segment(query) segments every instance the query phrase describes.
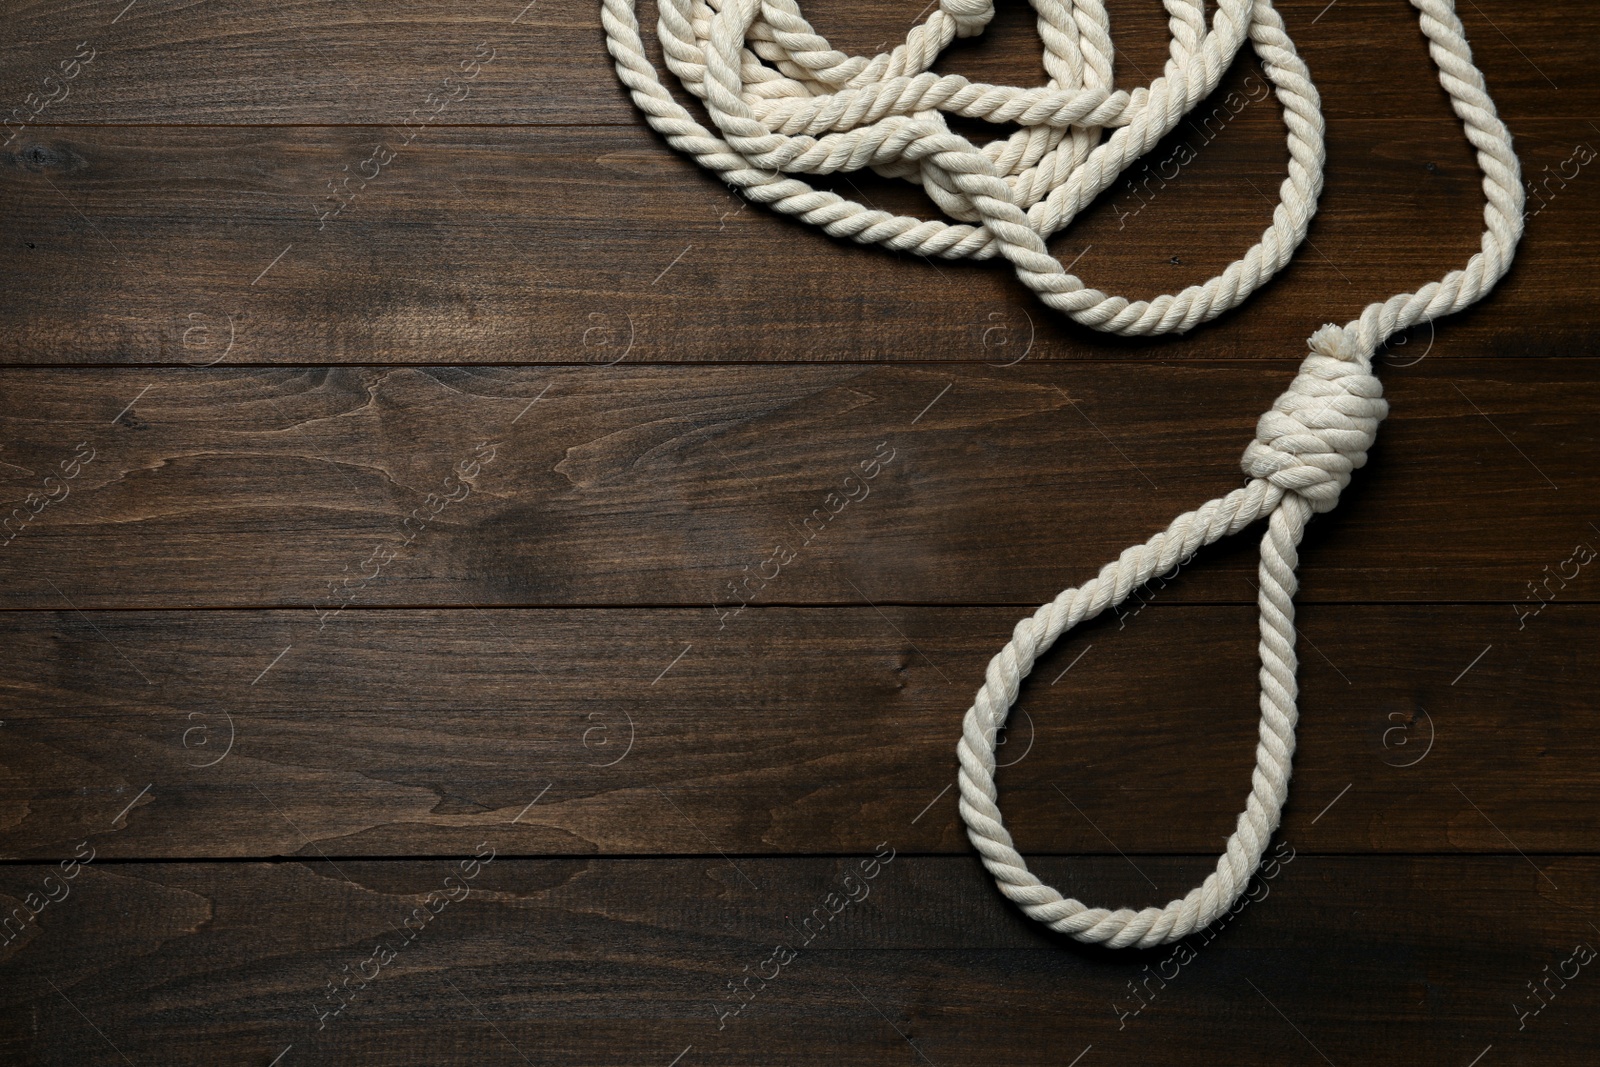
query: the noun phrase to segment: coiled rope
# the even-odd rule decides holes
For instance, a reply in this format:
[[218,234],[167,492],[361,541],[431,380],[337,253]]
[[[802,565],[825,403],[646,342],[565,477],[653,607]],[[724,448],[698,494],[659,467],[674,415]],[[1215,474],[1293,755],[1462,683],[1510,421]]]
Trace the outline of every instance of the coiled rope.
[[[928,70],[952,39],[977,35],[993,16],[993,0],[943,0],[893,51],[868,58],[835,51],[803,18],[794,0],[659,0],[658,34],[666,64],[685,89],[702,101],[718,132],[705,128],[669,94],[643,49],[633,0],[602,0],[603,29],[620,78],[653,128],[745,196],[845,238],[929,256],[981,259],[1002,255],[1042,301],[1088,327],[1132,337],[1185,331],[1236,306],[1286,264],[1307,231],[1322,186],[1324,129],[1319,96],[1270,0],[1219,0],[1208,26],[1203,0],[1165,0],[1173,39],[1162,77],[1130,92],[1113,89],[1112,45],[1103,0],[1034,0],[1048,83],[1034,88],[994,86]],[[1032,918],[1081,941],[1142,948],[1174,941],[1210,924],[1239,898],[1279,823],[1289,783],[1297,720],[1294,604],[1299,543],[1311,514],[1330,510],[1369,450],[1388,407],[1370,365],[1378,345],[1401,330],[1463,309],[1487,293],[1508,270],[1524,224],[1519,163],[1471,53],[1452,0],[1412,0],[1439,76],[1483,170],[1486,231],[1468,265],[1420,288],[1370,305],[1350,323],[1316,330],[1298,375],[1262,418],[1241,462],[1249,483],[1188,513],[1017,623],[1010,642],[990,662],[958,743],[960,808],[971,841],[1002,892]],[[1185,896],[1159,908],[1092,908],[1039,881],[1014,847],[997,803],[994,745],[1024,678],[1063,632],[1119,603],[1158,573],[1265,516],[1259,571],[1260,736],[1251,793],[1214,871]],[[1216,277],[1180,292],[1135,302],[1088,287],[1050,254],[1045,244],[1215,88],[1247,37],[1282,105],[1290,159],[1270,225],[1257,243]],[[919,183],[953,223],[893,215],[818,189],[793,176],[868,169]],[[1016,132],[980,147],[947,128],[945,114],[1018,125]]]

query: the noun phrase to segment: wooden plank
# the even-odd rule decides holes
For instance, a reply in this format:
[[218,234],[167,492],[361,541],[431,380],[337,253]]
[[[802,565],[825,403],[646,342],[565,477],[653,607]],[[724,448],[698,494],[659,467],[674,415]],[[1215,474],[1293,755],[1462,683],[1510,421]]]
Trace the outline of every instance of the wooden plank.
[[[1500,1061],[1589,1065],[1599,1050],[1591,920],[1600,867],[1595,858],[1452,857],[1363,859],[1291,853],[1219,932],[1147,954],[1080,950],[1041,931],[1004,904],[975,860],[921,857],[884,843],[885,862],[862,858],[528,862],[500,854],[462,879],[459,860],[498,843],[472,832],[447,857],[406,863],[88,864],[10,947],[0,989],[13,1009],[0,1022],[0,1047],[12,1062],[194,1065],[323,1062],[405,1064],[743,1064],[1026,1063],[1238,1064],[1468,1062],[1488,1051]],[[1112,856],[1045,865],[1092,900],[1160,899],[1187,888],[1208,864],[1198,857],[1124,859]],[[6,867],[0,877],[11,908],[54,868]],[[759,972],[746,1008],[731,1016],[729,986]]]
[[[605,59],[595,5],[142,0],[47,6],[14,0],[0,11],[0,111],[28,100],[76,49],[96,50],[60,99],[0,143],[0,503],[0,618],[0,1061],[36,1064],[804,1064],[1595,1063],[1600,1038],[1590,981],[1562,972],[1599,942],[1597,595],[1595,273],[1593,11],[1479,0],[1461,11],[1533,185],[1528,236],[1514,273],[1480,309],[1409,337],[1380,360],[1395,415],[1338,513],[1317,520],[1303,554],[1301,724],[1294,788],[1257,903],[1177,954],[1087,951],[1034,927],[1000,899],[967,845],[951,788],[960,714],[1018,616],[1184,510],[1239,483],[1238,454],[1316,327],[1463,263],[1479,238],[1480,181],[1406,4],[1390,0],[1282,0],[1329,115],[1329,192],[1297,262],[1242,309],[1184,339],[1123,343],[1054,321],[1000,264],[931,263],[843,245],[741,202],[643,127]],[[1098,905],[1166,901],[1204,877],[1243,800],[1256,742],[1252,533],[1072,636],[1037,665],[1001,754],[1007,824],[1044,877]],[[1217,96],[1149,155],[1152,168],[1193,152],[1176,177],[1130,175],[1052,246],[1094,285],[1147,297],[1215,274],[1261,232],[1283,169],[1282,119],[1265,100],[1224,118],[1221,98],[1261,77],[1242,59]],[[1028,6],[1005,4],[985,37],[955,47],[939,68],[1009,83],[1040,79]],[[805,10],[843,48],[870,51],[901,35],[919,5],[819,1]],[[1111,0],[1121,81],[1142,83],[1166,53],[1160,4]],[[870,891],[808,942],[802,925],[881,847]],[[728,990],[792,939],[804,949],[736,1016]],[[857,177],[834,188],[885,207],[928,213],[915,189]],[[393,942],[379,978],[335,1017],[325,992]],[[467,63],[481,73],[413,138],[404,122]],[[471,890],[421,926],[449,874]],[[336,216],[329,193],[375,168]]]
[[[87,834],[109,857],[395,856],[449,851],[461,833],[494,832],[507,850],[525,854],[800,853],[867,849],[890,834],[908,850],[967,852],[952,790],[961,717],[1019,610],[884,608],[751,609],[719,631],[709,611],[346,611],[320,632],[310,612],[11,613],[7,618],[0,790],[7,858],[60,857]],[[1336,851],[1596,851],[1597,740],[1585,723],[1600,693],[1600,607],[1556,602],[1520,620],[1511,606],[1312,606],[1299,617],[1303,721],[1285,832],[1305,848]],[[1035,668],[1000,759],[1006,811],[1020,848],[1043,853],[1209,851],[1232,830],[1254,766],[1257,725],[1255,614],[1249,607],[1166,607],[1157,595],[1148,606],[1098,620],[1063,642]]]
[[[1368,302],[1417,287],[1467,262],[1481,236],[1482,182],[1453,118],[1442,114],[1332,129],[1330,182],[1307,248],[1243,308],[1185,337],[1127,342],[1080,328],[1043,309],[1004,263],[937,262],[844,243],[745,202],[642,128],[440,128],[409,136],[370,128],[30,128],[0,154],[6,257],[0,263],[0,303],[8,309],[0,356],[6,363],[563,363],[765,361],[1150,359],[1293,358],[1317,324],[1354,317]],[[1187,124],[1051,244],[1090,284],[1143,299],[1205,281],[1246,251],[1268,222],[1285,163],[1281,120],[1267,106],[1247,106],[1219,133]],[[1532,118],[1518,129],[1526,167],[1544,186],[1517,268],[1485,303],[1409,340],[1442,356],[1570,355],[1594,350],[1595,326],[1584,310],[1597,281],[1592,235],[1600,230],[1600,199],[1584,193],[1598,136],[1566,119]],[[842,177],[837,190],[886,209],[929,214],[918,190],[882,179]]]
[[[237,0],[196,5],[170,0],[142,0],[123,15],[124,1],[77,5],[9,4],[7,37],[0,45],[0,97],[25,120],[50,95],[40,119],[68,123],[384,124],[400,122],[451,74],[469,91],[449,97],[448,118],[471,124],[630,124],[639,121],[611,68],[600,26],[599,2],[552,6],[517,0],[467,7],[445,0],[415,0],[380,6],[302,0],[270,4]],[[1342,0],[1330,11],[1325,0],[1280,0],[1276,5],[1310,67],[1330,118],[1358,120],[1413,112],[1421,102],[1442,113],[1446,109],[1412,8],[1383,0]],[[1600,91],[1589,78],[1594,14],[1576,5],[1529,5],[1510,0],[1483,0],[1459,7],[1477,59],[1501,108],[1511,117],[1562,116],[1582,123],[1600,110]],[[936,69],[1003,84],[1042,84],[1041,47],[1031,11],[1023,4],[1000,4],[995,20],[980,38],[953,43]],[[803,11],[834,44],[847,52],[870,54],[903,39],[922,8],[901,3],[812,0]],[[1142,0],[1110,0],[1119,86],[1148,85],[1166,58],[1170,30],[1160,6]],[[65,88],[42,80],[63,70],[79,70]],[[79,54],[95,56],[87,66],[60,68],[60,63]]]
[[[1291,364],[1174,365],[1022,364],[1012,367],[728,367],[169,369],[0,372],[1,490],[14,535],[0,553],[0,608],[291,607],[437,605],[696,605],[758,603],[1042,603],[1199,503],[1241,484],[1238,460],[1258,418],[1294,373]],[[1331,518],[1316,520],[1304,556],[1304,601],[1519,601],[1581,542],[1595,543],[1600,450],[1588,412],[1600,407],[1600,370],[1592,360],[1438,361],[1385,368],[1393,410],[1374,455]],[[1253,603],[1257,536],[1249,531],[1204,554],[1162,593],[1164,599]],[[1563,597],[1595,600],[1595,590],[1578,582]],[[470,487],[455,479],[464,464],[477,473]]]

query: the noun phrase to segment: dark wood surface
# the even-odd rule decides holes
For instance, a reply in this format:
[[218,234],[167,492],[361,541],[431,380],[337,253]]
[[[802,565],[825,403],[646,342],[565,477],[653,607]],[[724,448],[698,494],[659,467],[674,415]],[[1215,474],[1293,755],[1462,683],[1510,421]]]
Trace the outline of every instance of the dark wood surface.
[[[1359,857],[1318,855],[1286,836],[1275,878],[1253,881],[1249,902],[1212,937],[1131,955],[1085,950],[1038,933],[1016,912],[996,907],[986,874],[970,860],[866,848],[892,857],[848,904],[823,904],[859,866],[858,858],[691,857],[600,860],[496,858],[466,882],[455,857],[396,862],[309,859],[283,863],[93,864],[79,872],[59,914],[8,961],[0,986],[15,1007],[2,1046],[15,1062],[120,1063],[108,1040],[132,1063],[268,1064],[273,1058],[347,1064],[528,1063],[667,1064],[678,1054],[716,1062],[796,1064],[1087,1062],[1277,1064],[1470,1061],[1487,1047],[1508,1062],[1592,1064],[1592,1020],[1574,944],[1595,944],[1590,905],[1600,887],[1600,862],[1593,857],[1542,858],[1539,872],[1519,857]],[[1045,860],[1040,868],[1095,896],[1183,892],[1195,864],[1163,857],[1111,857]],[[462,858],[496,849],[497,830],[460,831],[455,850]],[[737,1016],[727,986],[759,973],[773,976]],[[28,892],[46,869],[21,865],[1,874],[6,893]],[[425,921],[411,917],[452,876],[455,899]],[[1554,992],[1535,1016],[1529,980]],[[774,951],[794,954],[775,975]]]
[[[1279,6],[1318,83],[1328,121],[1328,184],[1306,248],[1245,306],[1187,337],[1122,342],[1055,320],[998,264],[935,263],[842,244],[741,202],[644,127],[608,68],[596,5],[138,0],[69,5],[0,3],[0,110],[21,104],[63,60],[93,51],[69,88],[0,148],[0,502],[14,513],[0,540],[0,982],[0,1062],[24,1064],[1284,1064],[1592,1064],[1600,1054],[1600,776],[1600,569],[1596,173],[1599,20],[1584,4],[1464,0],[1461,17],[1537,193],[1514,271],[1481,306],[1397,342],[1378,360],[1393,413],[1338,510],[1314,521],[1302,554],[1300,749],[1282,831],[1240,914],[1176,949],[1114,954],[1051,936],[1004,903],[969,850],[950,788],[961,713],[1017,618],[1187,509],[1240,483],[1238,457],[1316,326],[1460,265],[1477,245],[1480,177],[1401,0],[1282,0]],[[1066,639],[1035,668],[1001,754],[1008,825],[1046,878],[1097,905],[1165,903],[1206,874],[1247,793],[1256,730],[1253,530]],[[1124,182],[1051,244],[1095,286],[1147,297],[1215,274],[1259,235],[1283,170],[1282,119],[1269,100],[1208,133],[1206,105],[1151,155],[1197,154],[1145,207]],[[341,214],[323,220],[329,181],[406,136],[400,123],[462,59],[493,50],[470,94],[415,136]],[[1037,44],[1024,4],[939,64],[990,81],[1037,82]],[[866,52],[902,35],[922,4],[820,0],[805,11],[841,48]],[[1144,83],[1167,48],[1159,4],[1112,0],[1121,85]],[[884,207],[927,213],[916,191],[861,176],[834,187]],[[813,514],[863,460],[878,464],[869,492],[822,525]],[[796,557],[741,610],[734,589],[781,545]],[[1249,56],[1226,75],[1223,94],[1261,77]]]
[[[752,608],[721,632],[709,610],[348,610],[320,633],[308,612],[12,612],[5,735],[12,776],[0,789],[11,852],[32,859],[59,855],[151,785],[123,827],[96,848],[117,858],[447,854],[460,831],[494,827],[519,854],[696,853],[709,838],[727,852],[855,853],[894,833],[904,849],[965,855],[967,845],[949,785],[957,722],[988,659],[1009,634],[1017,609],[888,607]],[[1507,834],[1525,851],[1592,851],[1600,742],[1586,725],[1600,694],[1600,658],[1592,638],[1593,605],[1556,603],[1520,631],[1507,605],[1312,605],[1302,613],[1304,721],[1286,832],[1339,852],[1504,852]],[[1125,852],[1206,852],[1230,831],[1248,787],[1256,733],[1253,606],[1162,605],[1157,599],[1136,614],[1100,620],[1041,660],[1001,759],[1011,827],[1030,852],[1108,851],[1105,833]]]

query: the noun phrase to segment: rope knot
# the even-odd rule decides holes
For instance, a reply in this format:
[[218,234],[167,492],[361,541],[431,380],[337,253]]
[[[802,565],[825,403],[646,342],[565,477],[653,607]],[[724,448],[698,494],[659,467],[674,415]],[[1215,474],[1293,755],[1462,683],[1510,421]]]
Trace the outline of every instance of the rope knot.
[[1370,373],[1370,355],[1357,350],[1348,331],[1330,323],[1310,337],[1310,352],[1290,386],[1258,421],[1256,440],[1247,447],[1241,464],[1245,473],[1302,496],[1316,513],[1333,509],[1353,470],[1365,464],[1379,424],[1389,411],[1379,380]]
[[941,10],[952,19],[956,27],[956,36],[963,38],[979,35],[995,14],[993,0],[939,0]]
[[952,218],[969,223],[982,223],[983,217],[969,197],[960,191],[949,171],[939,164],[935,157],[929,156],[921,161],[920,174],[924,191],[943,213]]

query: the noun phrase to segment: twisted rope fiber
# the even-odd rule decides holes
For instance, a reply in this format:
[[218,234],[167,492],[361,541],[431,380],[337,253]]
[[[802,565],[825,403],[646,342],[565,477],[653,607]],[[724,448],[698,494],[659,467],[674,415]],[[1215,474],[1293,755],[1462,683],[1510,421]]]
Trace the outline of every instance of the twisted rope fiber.
[[[1203,0],[1164,0],[1173,39],[1163,73],[1148,86],[1114,90],[1111,40],[1103,0],[1034,0],[1048,84],[1032,88],[986,85],[928,70],[952,39],[979,34],[993,16],[993,0],[944,0],[891,52],[870,57],[839,53],[805,21],[794,0],[659,0],[658,35],[667,66],[685,89],[703,102],[718,132],[709,131],[673,98],[643,50],[634,0],[602,0],[602,20],[619,77],[652,127],[744,195],[843,238],[929,256],[981,259],[1003,256],[1044,303],[1086,326],[1130,337],[1185,331],[1236,306],[1286,264],[1305,235],[1322,188],[1324,126],[1317,92],[1270,0],[1218,0],[1208,25]],[[1033,918],[1081,941],[1142,948],[1177,940],[1212,923],[1238,900],[1277,827],[1287,794],[1297,718],[1294,604],[1299,544],[1310,515],[1331,510],[1372,444],[1388,408],[1370,365],[1376,348],[1394,333],[1467,307],[1488,292],[1508,270],[1523,227],[1521,170],[1450,0],[1412,0],[1442,86],[1476,153],[1486,200],[1481,248],[1464,267],[1418,289],[1370,305],[1346,325],[1316,330],[1297,377],[1263,416],[1242,460],[1247,485],[1192,510],[1017,623],[1010,641],[992,660],[964,722],[958,749],[961,812],[971,841],[1002,893]],[[1092,908],[1043,883],[1030,871],[1003,824],[994,777],[996,739],[1032,666],[1064,632],[1120,603],[1153,576],[1265,517],[1259,572],[1260,727],[1251,792],[1213,872],[1185,896],[1159,908]],[[1290,163],[1271,222],[1256,244],[1215,278],[1175,293],[1134,301],[1090,288],[1050,254],[1045,244],[1213,90],[1248,38],[1283,109]],[[793,176],[866,169],[919,183],[953,223],[893,215],[818,189]],[[1019,126],[1013,134],[980,146],[948,129],[946,113]]]

